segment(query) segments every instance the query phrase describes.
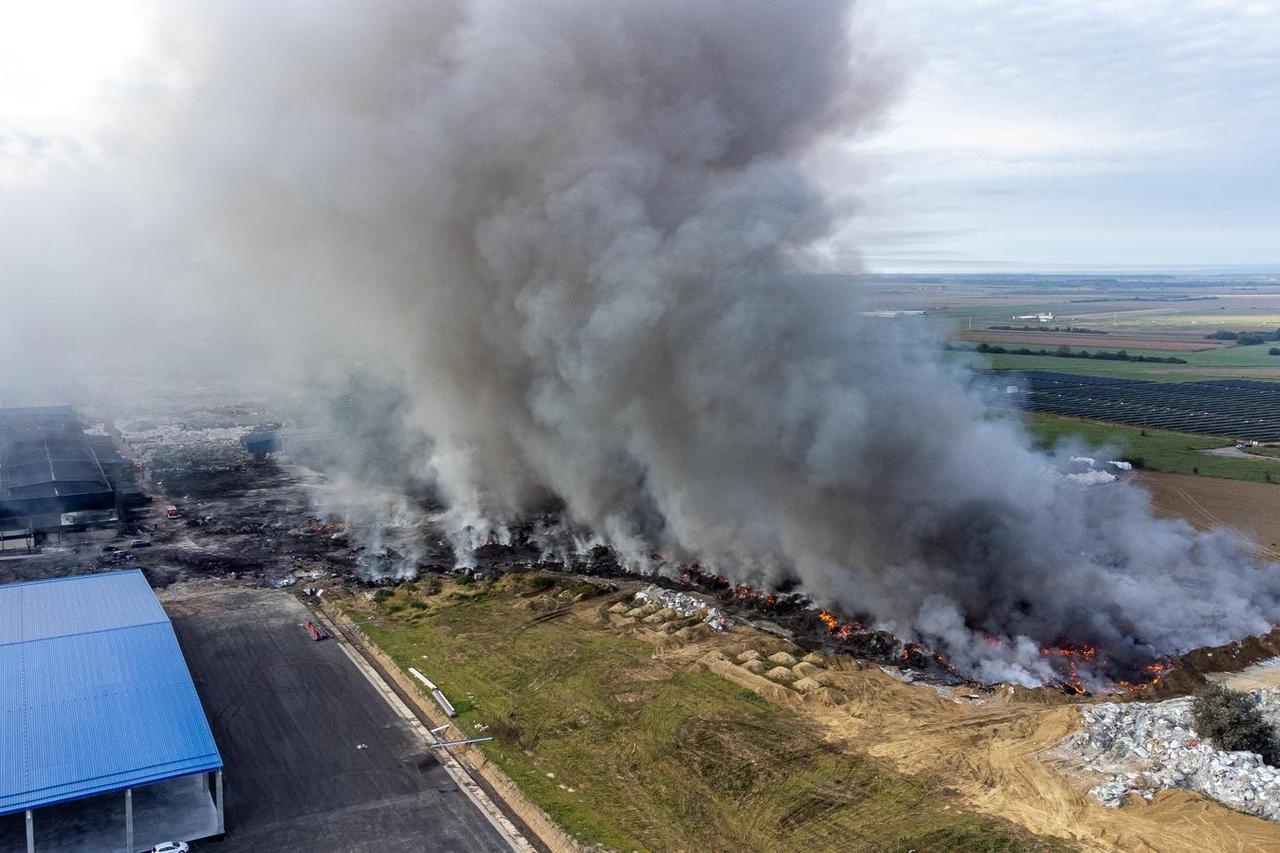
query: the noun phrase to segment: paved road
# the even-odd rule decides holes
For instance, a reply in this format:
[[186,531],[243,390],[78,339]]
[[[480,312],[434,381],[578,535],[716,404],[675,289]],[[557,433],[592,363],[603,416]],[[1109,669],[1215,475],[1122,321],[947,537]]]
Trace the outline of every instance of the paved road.
[[412,731],[332,641],[313,642],[302,626],[307,610],[288,593],[253,589],[207,588],[164,598],[225,762],[227,838],[200,844],[198,849],[225,853],[274,850],[341,851],[484,851],[508,849],[500,835]]

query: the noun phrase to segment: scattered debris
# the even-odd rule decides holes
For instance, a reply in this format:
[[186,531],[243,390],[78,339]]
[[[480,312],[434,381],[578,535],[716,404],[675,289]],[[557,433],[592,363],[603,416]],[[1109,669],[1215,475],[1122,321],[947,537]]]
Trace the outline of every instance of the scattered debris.
[[671,610],[676,615],[683,617],[688,617],[713,610],[702,597],[688,593],[670,590],[651,584],[635,594],[635,599],[641,606],[651,604],[656,606],[655,614],[659,610]]
[[735,624],[734,620],[722,611],[712,608],[704,621],[708,625],[715,631],[722,632],[732,629]]
[[[1104,805],[1121,807],[1131,794],[1149,799],[1159,790],[1171,787],[1197,791],[1240,811],[1280,822],[1280,769],[1266,765],[1260,756],[1250,752],[1226,752],[1199,738],[1193,726],[1192,699],[1187,697],[1156,703],[1106,703],[1082,707],[1083,729],[1065,739],[1058,749],[1059,755],[1078,767],[1109,777],[1090,791]],[[1260,711],[1274,725],[1280,722],[1280,689],[1257,690]]]

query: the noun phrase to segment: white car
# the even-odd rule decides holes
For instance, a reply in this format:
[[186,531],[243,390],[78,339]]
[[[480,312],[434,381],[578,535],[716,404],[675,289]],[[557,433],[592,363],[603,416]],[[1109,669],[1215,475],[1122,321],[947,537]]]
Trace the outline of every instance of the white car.
[[152,848],[151,853],[189,853],[189,846],[186,842],[172,841],[168,841],[159,844]]

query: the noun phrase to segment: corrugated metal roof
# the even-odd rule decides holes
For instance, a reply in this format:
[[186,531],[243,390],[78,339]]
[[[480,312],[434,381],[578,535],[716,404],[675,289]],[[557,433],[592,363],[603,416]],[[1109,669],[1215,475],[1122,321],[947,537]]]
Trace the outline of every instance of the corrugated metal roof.
[[0,586],[0,815],[222,767],[222,762],[172,627],[140,570],[127,571]]

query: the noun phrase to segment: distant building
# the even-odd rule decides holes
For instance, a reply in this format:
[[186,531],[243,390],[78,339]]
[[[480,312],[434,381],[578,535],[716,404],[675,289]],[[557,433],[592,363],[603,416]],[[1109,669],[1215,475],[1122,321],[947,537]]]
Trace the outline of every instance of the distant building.
[[1035,321],[1043,323],[1051,322],[1055,316],[1050,312],[1023,315],[1016,315],[1012,317],[1013,320],[1028,321]]
[[145,501],[133,478],[132,465],[117,452],[109,436],[90,436],[85,433],[83,423],[71,406],[0,409],[0,529],[36,531],[60,529],[65,514],[97,510],[116,510]]
[[862,316],[882,318],[892,318],[912,316],[923,316],[927,313],[923,310],[877,310],[861,312]]

